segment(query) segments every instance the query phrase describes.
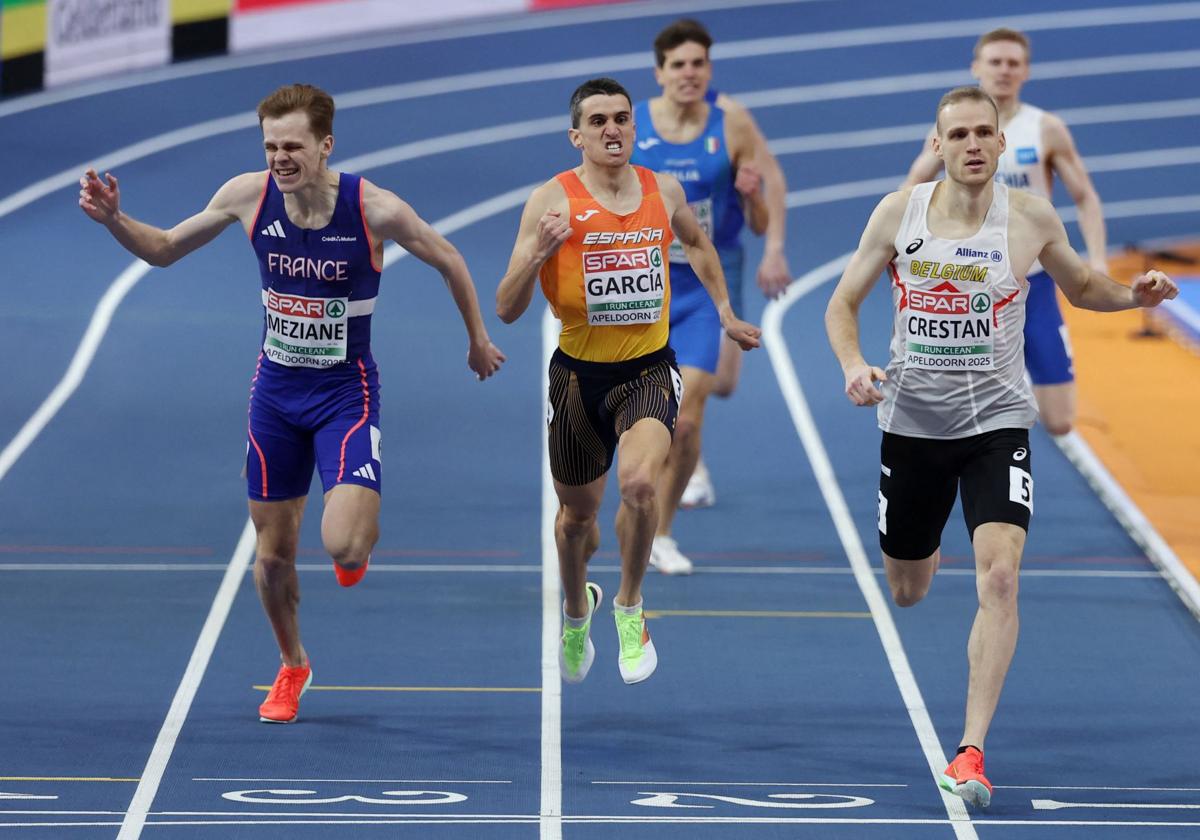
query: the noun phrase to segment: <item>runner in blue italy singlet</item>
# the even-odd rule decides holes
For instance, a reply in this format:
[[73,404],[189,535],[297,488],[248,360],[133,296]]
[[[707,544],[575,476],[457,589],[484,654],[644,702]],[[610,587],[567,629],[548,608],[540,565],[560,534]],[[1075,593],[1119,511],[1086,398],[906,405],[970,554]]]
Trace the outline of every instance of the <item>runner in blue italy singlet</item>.
[[[733,167],[728,154],[724,125],[724,111],[710,103],[708,121],[702,133],[689,143],[679,144],[666,142],[655,130],[647,100],[635,105],[635,123],[638,127],[638,139],[632,159],[632,163],[674,175],[684,187],[686,197],[702,227],[709,236],[721,257],[727,280],[731,285],[731,303],[741,295],[732,291],[733,278],[741,275],[741,247],[739,236],[743,223],[743,215],[733,183]],[[716,309],[678,246],[673,246],[670,253],[672,298],[670,342],[680,366],[693,366],[715,374],[720,347],[721,329]]]
[[316,464],[325,493],[338,483],[360,484],[379,492],[381,481],[378,374],[370,350],[371,318],[379,288],[380,272],[373,259],[371,239],[361,215],[362,178],[342,172],[334,214],[326,227],[314,230],[294,226],[285,211],[283,195],[269,176],[250,238],[260,265],[264,314],[262,350],[251,390],[246,476],[250,498],[262,501],[306,496]]

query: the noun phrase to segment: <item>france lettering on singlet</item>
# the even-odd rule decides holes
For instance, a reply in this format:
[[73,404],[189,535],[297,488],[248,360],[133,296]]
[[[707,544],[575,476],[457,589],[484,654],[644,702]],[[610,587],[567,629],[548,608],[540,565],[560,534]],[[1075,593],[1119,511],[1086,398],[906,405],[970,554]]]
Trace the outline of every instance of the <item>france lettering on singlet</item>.
[[319,230],[296,227],[287,216],[283,195],[269,176],[250,238],[260,264],[264,318],[262,349],[264,367],[275,364],[284,368],[329,369],[370,356],[371,318],[379,288],[380,271],[373,261],[372,245],[362,214],[362,178],[341,172],[335,208],[329,224]]

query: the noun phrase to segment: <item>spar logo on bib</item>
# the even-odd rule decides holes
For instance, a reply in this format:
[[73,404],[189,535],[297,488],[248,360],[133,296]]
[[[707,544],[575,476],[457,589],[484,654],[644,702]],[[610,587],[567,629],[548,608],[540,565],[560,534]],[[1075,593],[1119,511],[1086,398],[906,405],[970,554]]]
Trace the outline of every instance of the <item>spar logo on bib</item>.
[[994,367],[991,311],[992,305],[990,294],[983,292],[959,292],[947,283],[935,290],[910,290],[908,297],[910,311],[905,322],[906,340],[905,366],[936,370],[955,369],[990,369]]
[[665,290],[665,276],[661,246],[656,245],[644,248],[583,252],[585,294],[589,324],[594,326],[656,323],[660,319]]
[[276,363],[291,367],[327,367],[344,361],[346,357],[348,325],[346,300],[339,298],[318,298],[281,294],[268,289],[264,297],[266,312],[266,332],[263,349],[266,356]]

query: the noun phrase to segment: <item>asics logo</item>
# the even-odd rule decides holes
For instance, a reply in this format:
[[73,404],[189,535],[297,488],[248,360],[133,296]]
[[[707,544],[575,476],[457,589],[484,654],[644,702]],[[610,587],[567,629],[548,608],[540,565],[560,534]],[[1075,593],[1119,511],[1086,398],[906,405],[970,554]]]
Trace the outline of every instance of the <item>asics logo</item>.
[[599,212],[598,210],[594,209],[589,209],[583,213],[576,215],[575,218],[579,221],[583,222],[586,221]]
[[663,142],[658,137],[651,137],[637,142],[638,148],[644,151],[649,149]]
[[1025,459],[1027,455],[1027,450],[1022,447],[1014,451],[1013,456],[1013,461],[1020,461]]
[[923,239],[917,238],[911,243],[906,247],[906,254],[912,254],[916,252],[923,244]]

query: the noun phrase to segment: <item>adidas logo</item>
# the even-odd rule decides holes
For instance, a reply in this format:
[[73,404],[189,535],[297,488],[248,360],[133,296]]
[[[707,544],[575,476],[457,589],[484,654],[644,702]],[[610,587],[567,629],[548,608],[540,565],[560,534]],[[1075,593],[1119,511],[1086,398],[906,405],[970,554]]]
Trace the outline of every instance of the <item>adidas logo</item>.
[[370,463],[369,462],[353,472],[354,476],[374,481],[378,480],[374,471]]
[[278,219],[277,219],[261,231],[261,235],[282,238],[286,237],[281,224]]

